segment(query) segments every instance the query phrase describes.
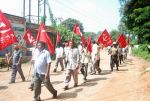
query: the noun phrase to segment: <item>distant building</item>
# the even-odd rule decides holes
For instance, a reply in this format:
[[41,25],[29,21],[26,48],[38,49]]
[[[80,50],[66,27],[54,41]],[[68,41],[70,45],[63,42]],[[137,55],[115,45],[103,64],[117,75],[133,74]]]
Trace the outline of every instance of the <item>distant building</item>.
[[[20,44],[27,47],[32,47],[28,44],[26,44],[25,39],[24,41],[23,37],[27,29],[30,29],[31,32],[35,39],[36,39],[37,34],[38,32],[39,26],[38,24],[34,24],[32,23],[26,22],[26,19],[22,17],[17,16],[8,14],[5,13],[5,15],[11,24],[12,27],[17,38],[19,42],[19,44]],[[56,30],[54,28],[47,26],[45,26],[45,28],[49,36],[53,42],[54,46],[55,45],[56,35]],[[9,51],[12,51],[12,46],[14,45],[12,45],[8,47],[3,50],[0,51],[0,56],[4,56],[4,52],[7,48]],[[28,51],[27,54],[24,55],[29,55]]]

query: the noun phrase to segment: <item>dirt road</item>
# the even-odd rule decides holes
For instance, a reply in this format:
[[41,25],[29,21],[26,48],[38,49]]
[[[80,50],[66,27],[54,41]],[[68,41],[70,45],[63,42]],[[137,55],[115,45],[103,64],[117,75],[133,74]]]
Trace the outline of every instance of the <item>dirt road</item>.
[[[52,68],[53,68],[55,63],[53,61],[52,65],[50,77],[55,89],[58,91],[58,99],[52,99],[52,96],[43,85],[42,90],[42,92],[41,97],[42,101],[94,101],[150,101],[150,82],[149,78],[150,74],[141,75],[141,71],[143,71],[143,68],[149,67],[150,63],[144,61],[144,60],[129,56],[127,60],[119,67],[119,71],[114,70],[114,72],[108,72],[110,71],[109,62],[109,56],[105,50],[102,50],[101,55],[101,63],[100,65],[102,69],[102,71],[101,75],[88,75],[88,81],[87,83],[83,83],[83,78],[81,74],[79,72],[79,86],[75,88],[73,86],[73,82],[71,81],[70,85],[70,89],[66,91],[63,90],[64,85],[63,81],[65,76],[64,72],[59,71],[60,69],[55,73],[52,72]],[[33,92],[28,89],[30,83],[31,77],[25,82],[21,82],[21,78],[17,73],[16,83],[14,84],[8,84],[10,77],[11,71],[6,71],[6,69],[1,69],[0,72],[0,101],[32,101],[33,97]],[[30,64],[23,64],[23,69],[26,79],[28,78],[28,73],[30,66]]]

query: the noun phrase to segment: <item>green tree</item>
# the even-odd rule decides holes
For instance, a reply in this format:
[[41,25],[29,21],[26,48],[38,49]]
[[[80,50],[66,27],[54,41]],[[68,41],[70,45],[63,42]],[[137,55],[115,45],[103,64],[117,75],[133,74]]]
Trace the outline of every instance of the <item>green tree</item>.
[[150,33],[149,35],[150,31],[150,4],[149,0],[119,0],[122,1],[128,1],[126,2],[125,2],[123,8],[124,6],[123,11],[123,21],[128,30],[130,30],[130,32],[133,32],[131,33],[138,36],[138,43],[150,43]]
[[120,35],[119,31],[118,31],[114,29],[110,31],[110,34],[114,41],[116,41],[119,35]]
[[83,24],[79,21],[75,19],[69,18],[65,20],[61,23],[61,24],[67,27],[68,30],[73,31],[74,25],[75,27],[76,22],[78,22],[80,29],[80,30],[84,35],[84,31]]
[[65,26],[61,24],[57,26],[57,30],[60,32],[61,38],[61,42],[64,43],[71,39],[72,37],[75,41],[76,39],[76,43],[79,43],[81,40],[79,36],[75,35],[73,31],[67,30],[69,29]]

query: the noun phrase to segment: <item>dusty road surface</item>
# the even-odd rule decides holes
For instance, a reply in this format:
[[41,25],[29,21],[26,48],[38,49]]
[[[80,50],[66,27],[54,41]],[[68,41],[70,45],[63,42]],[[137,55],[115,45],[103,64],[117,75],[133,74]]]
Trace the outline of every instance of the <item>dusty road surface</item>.
[[[101,63],[100,65],[102,69],[102,71],[101,75],[88,75],[88,81],[87,83],[83,83],[83,78],[79,71],[79,86],[75,88],[73,87],[73,83],[72,79],[69,85],[70,89],[66,91],[63,90],[64,85],[63,81],[65,76],[64,72],[60,71],[59,72],[60,68],[59,67],[58,72],[54,73],[52,72],[55,62],[52,63],[50,76],[52,84],[54,85],[54,87],[58,92],[58,99],[52,99],[52,96],[43,85],[42,88],[42,92],[41,97],[42,101],[150,101],[150,74],[146,73],[145,75],[141,75],[141,71],[142,72],[144,68],[150,67],[150,63],[144,61],[144,60],[129,56],[125,63],[121,64],[119,68],[119,71],[114,70],[113,72],[110,72],[109,61],[109,56],[105,50],[101,50]],[[29,80],[25,81],[27,82],[21,82],[21,78],[17,73],[16,83],[14,84],[8,84],[10,77],[11,71],[6,71],[6,68],[0,70],[0,101],[32,101],[33,97],[33,92],[28,89],[30,83],[31,77],[30,75]],[[23,64],[23,66],[22,66],[26,79],[28,79],[29,69],[31,65],[29,63],[27,64]]]

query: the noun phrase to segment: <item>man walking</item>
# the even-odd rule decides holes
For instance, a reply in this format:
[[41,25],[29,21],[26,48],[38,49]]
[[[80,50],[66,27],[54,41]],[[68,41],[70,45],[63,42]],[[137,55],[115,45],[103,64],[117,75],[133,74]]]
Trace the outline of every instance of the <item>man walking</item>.
[[56,64],[54,69],[53,72],[56,72],[57,70],[58,65],[60,62],[61,70],[62,72],[64,70],[63,59],[64,52],[62,51],[64,51],[62,45],[61,47],[60,42],[57,46],[56,51],[55,49],[56,57]]
[[110,58],[110,63],[111,71],[113,71],[113,67],[115,66],[116,63],[117,72],[119,69],[118,70],[119,63],[119,59],[118,54],[117,43],[115,42],[113,42],[113,45],[111,49],[110,50],[111,57]]
[[73,42],[73,41],[69,43],[69,48],[68,53],[66,59],[67,57],[67,66],[66,70],[65,85],[64,90],[68,90],[68,86],[71,79],[71,74],[73,76],[74,82],[74,87],[77,87],[78,83],[78,75],[79,61],[79,53],[78,48],[74,47],[75,46]]
[[21,52],[19,49],[19,46],[17,45],[14,46],[14,51],[11,57],[10,56],[10,60],[12,57],[13,61],[12,71],[11,78],[11,82],[10,80],[9,84],[14,83],[15,83],[16,76],[17,72],[18,71],[21,77],[23,82],[25,81],[25,79],[21,66],[22,53]]
[[84,81],[85,84],[87,80],[88,66],[89,58],[90,57],[87,50],[87,45],[86,43],[83,47],[82,51],[81,52],[81,69],[80,70],[83,76],[85,77],[83,79]]
[[40,101],[41,87],[41,83],[43,82],[46,87],[49,91],[50,92],[53,94],[53,98],[57,98],[57,92],[53,87],[50,81],[49,75],[51,64],[51,58],[50,54],[45,48],[45,43],[41,42],[38,42],[37,46],[38,50],[35,52],[38,53],[34,56],[36,57],[34,61],[35,61],[34,64],[35,71],[34,78],[34,100],[32,101]]

